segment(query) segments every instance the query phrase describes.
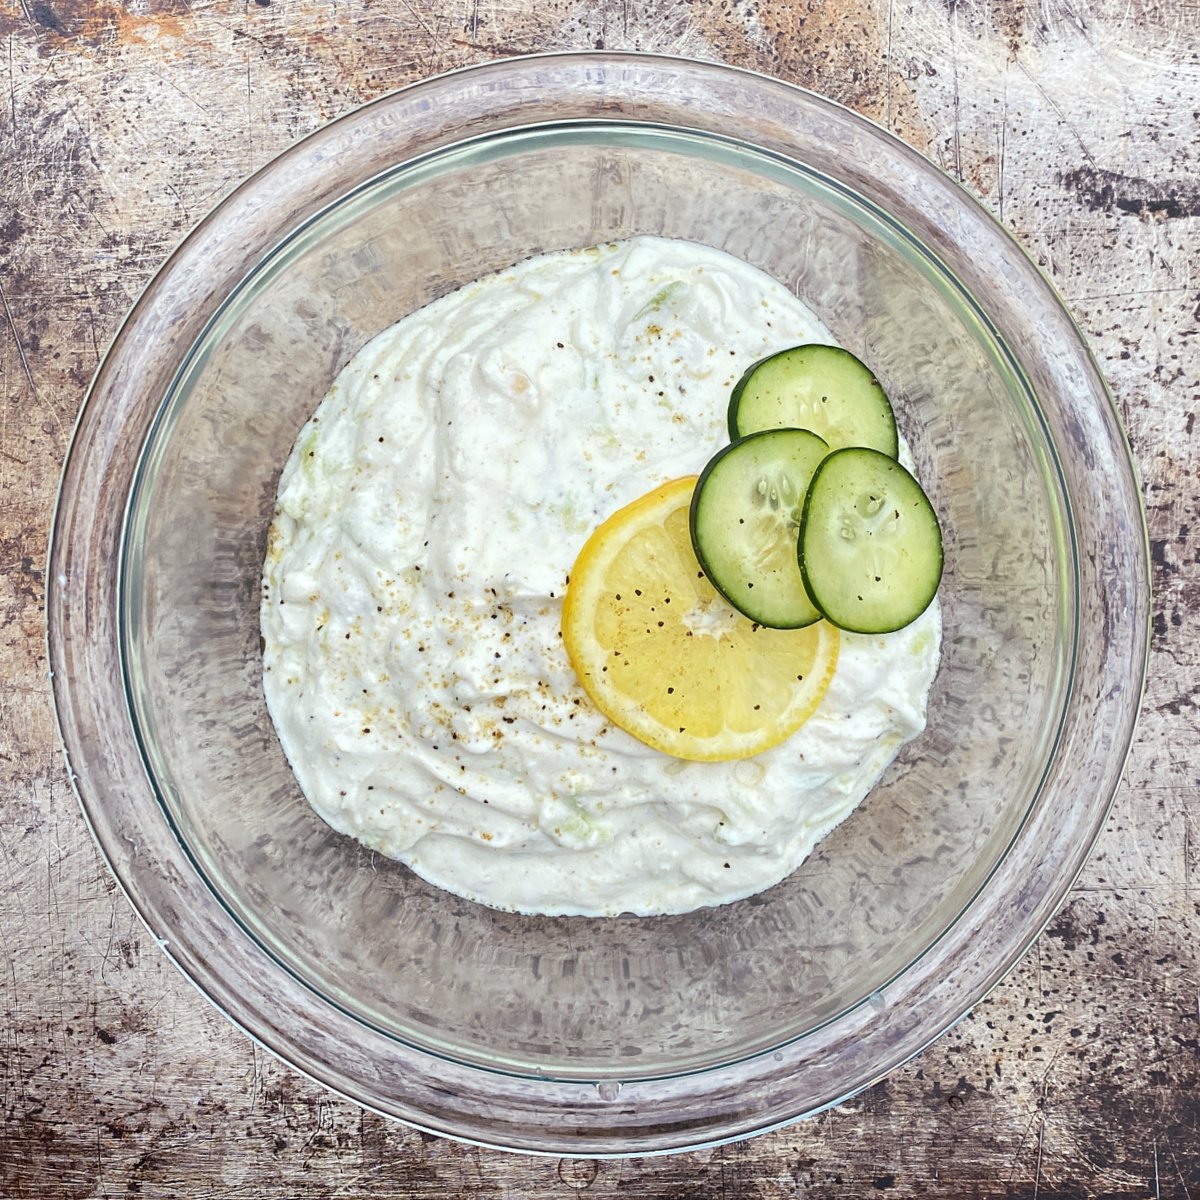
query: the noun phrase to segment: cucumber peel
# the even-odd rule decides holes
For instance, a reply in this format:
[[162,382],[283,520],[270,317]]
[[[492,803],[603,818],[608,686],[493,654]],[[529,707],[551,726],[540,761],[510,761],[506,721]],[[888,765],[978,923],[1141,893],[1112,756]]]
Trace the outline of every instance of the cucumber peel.
[[895,459],[869,448],[846,448],[830,453],[816,469],[805,497],[797,546],[798,563],[806,591],[816,607],[839,629],[875,634],[897,631],[915,620],[932,602],[940,582],[945,558],[937,515],[917,480]]
[[751,365],[732,390],[728,411],[728,427],[731,441],[763,429],[786,427],[812,430],[834,449],[851,446],[872,448],[895,458],[898,452],[898,431],[889,399],[871,371],[854,355],[839,347],[807,343],[772,354]]

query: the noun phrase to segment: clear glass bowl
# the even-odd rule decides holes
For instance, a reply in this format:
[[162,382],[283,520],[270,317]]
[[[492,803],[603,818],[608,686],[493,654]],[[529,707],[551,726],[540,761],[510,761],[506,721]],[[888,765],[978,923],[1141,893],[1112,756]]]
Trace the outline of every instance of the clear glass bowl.
[[[741,1136],[817,1111],[879,1078],[958,1020],[1014,963],[1064,896],[1104,820],[1131,737],[1145,668],[1148,603],[1146,537],[1138,487],[1115,409],[1069,315],[1012,239],[957,187],[902,143],[839,106],[776,81],[719,66],[648,56],[596,53],[506,61],[431,80],[354,111],[298,144],[235,191],[178,248],[137,303],[96,375],[66,465],[51,554],[49,626],[56,701],[73,779],[99,844],[146,924],[187,975],[231,1020],[290,1063],[356,1101],[424,1128],[506,1148],[592,1155],[664,1151]],[[534,253],[639,234],[695,239],[734,253],[793,287],[846,345],[871,361],[890,393],[947,532],[943,655],[926,734],[908,747],[861,808],[784,884],[735,905],[654,919],[529,918],[491,911],[442,892],[330,830],[299,796],[263,705],[257,610],[264,541],[280,469],[296,434],[346,360],[372,335],[454,286]]]

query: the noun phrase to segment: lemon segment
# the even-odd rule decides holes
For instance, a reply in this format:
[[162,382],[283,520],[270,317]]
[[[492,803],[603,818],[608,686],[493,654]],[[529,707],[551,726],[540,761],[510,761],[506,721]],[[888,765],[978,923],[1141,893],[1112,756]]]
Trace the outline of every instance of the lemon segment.
[[663,485],[616,512],[594,531],[581,550],[572,569],[562,611],[562,632],[567,654],[587,694],[608,719],[653,748],[682,759],[709,761],[747,758],[783,741],[804,723],[822,699],[837,665],[839,632],[825,621],[797,630],[776,630],[755,624],[735,610],[708,581],[695,558],[689,531],[689,507],[697,477],[688,476]]

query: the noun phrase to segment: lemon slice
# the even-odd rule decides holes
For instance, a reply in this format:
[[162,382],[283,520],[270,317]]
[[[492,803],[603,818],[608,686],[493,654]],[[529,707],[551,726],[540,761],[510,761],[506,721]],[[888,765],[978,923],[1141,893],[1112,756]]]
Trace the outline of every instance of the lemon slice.
[[736,611],[709,583],[695,557],[689,533],[689,509],[696,476],[670,481],[620,510],[594,531],[581,550],[571,572],[562,613],[562,631],[567,654],[588,695],[607,718],[649,746],[679,758],[706,761],[735,759],[754,755],[786,739],[812,714],[827,689],[837,663],[839,632],[824,620],[799,630],[776,630],[757,625]]

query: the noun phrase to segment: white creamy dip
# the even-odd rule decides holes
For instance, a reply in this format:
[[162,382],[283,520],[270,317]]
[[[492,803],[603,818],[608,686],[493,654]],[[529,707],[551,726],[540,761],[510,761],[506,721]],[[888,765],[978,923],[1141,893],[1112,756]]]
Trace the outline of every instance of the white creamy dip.
[[749,760],[721,763],[683,762],[647,747],[607,722],[587,698],[568,663],[558,628],[566,577],[588,533],[614,511],[666,480],[697,472],[724,443],[729,390],[752,361],[792,344],[833,338],[784,286],[739,260],[701,245],[637,237],[624,243],[534,258],[447,295],[377,336],[345,368],[300,436],[282,474],[266,562],[261,609],[266,699],[287,756],[309,802],[328,823],[452,892],[505,910],[598,915],[678,912],[746,897],[781,880],[860,802],[903,744],[921,731],[941,643],[937,603],[906,630],[879,638],[843,633],[836,675],[815,715],[786,742]]

